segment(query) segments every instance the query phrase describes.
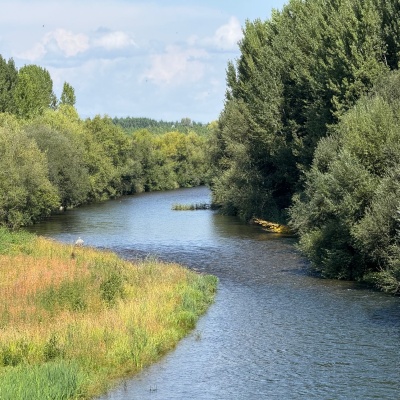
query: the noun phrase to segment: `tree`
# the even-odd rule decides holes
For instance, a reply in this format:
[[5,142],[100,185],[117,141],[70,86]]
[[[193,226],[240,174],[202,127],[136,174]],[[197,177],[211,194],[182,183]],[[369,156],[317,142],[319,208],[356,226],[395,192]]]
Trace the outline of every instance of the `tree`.
[[140,191],[148,191],[173,189],[178,187],[175,174],[174,173],[172,160],[168,160],[167,154],[162,149],[162,140],[158,135],[154,135],[146,130],[141,130],[134,133],[132,139],[133,157],[140,166],[140,172],[135,181],[135,187]]
[[291,225],[300,235],[299,246],[312,263],[312,268],[325,277],[343,279],[360,279],[365,272],[360,254],[356,252],[356,246],[351,232],[356,223],[360,221],[370,201],[377,183],[376,177],[372,176],[358,158],[342,146],[339,137],[331,137],[322,139],[317,147],[312,167],[306,174],[306,182],[304,192],[294,198],[294,203],[291,209]]
[[57,193],[55,189],[48,180],[47,174],[48,172],[45,158],[38,148],[33,139],[28,138],[26,134],[17,129],[13,129],[0,127],[0,224],[13,228],[17,228],[24,225],[28,225],[48,215],[59,205]]
[[[130,144],[129,138],[120,127],[116,126],[108,116],[103,117],[97,116],[92,119],[87,119],[84,124],[87,134],[87,138],[91,143],[90,145],[91,149],[89,153],[93,151],[98,154],[89,154],[89,157],[94,156],[97,158],[98,162],[92,165],[93,171],[97,169],[98,171],[103,170],[104,175],[102,181],[103,188],[98,187],[97,190],[103,191],[109,196],[114,197],[130,191],[130,185],[128,181],[122,177],[127,178],[130,162],[129,158]],[[103,168],[98,169],[101,165]]]
[[8,63],[0,54],[0,113],[8,112],[12,113],[15,111],[14,100],[14,90],[17,83],[18,76],[18,72],[15,66],[13,59],[9,59]]
[[215,200],[245,218],[256,216],[270,218],[283,217],[294,193],[303,190],[304,174],[310,167],[318,141],[327,135],[329,129],[362,96],[367,93],[388,69],[397,67],[393,62],[395,51],[398,47],[398,19],[388,21],[390,16],[397,16],[400,7],[392,7],[384,12],[382,3],[377,0],[314,0],[310,1],[290,0],[281,12],[275,11],[269,21],[247,21],[240,47],[241,55],[235,64],[228,63],[226,103],[220,118],[219,131],[212,142],[221,149],[212,150],[213,160],[217,164],[215,181],[212,187]]
[[14,98],[16,110],[16,114],[20,117],[25,118],[31,118],[35,116],[43,114],[44,111],[49,108],[55,108],[57,100],[53,92],[53,83],[49,73],[46,69],[40,67],[35,65],[26,65],[19,70],[17,84],[14,91]]
[[310,259],[315,270],[328,277],[364,280],[372,282],[382,289],[396,292],[400,290],[400,264],[397,259],[400,254],[399,216],[400,202],[400,72],[389,74],[380,80],[370,96],[363,96],[352,109],[342,115],[333,135],[321,140],[317,147],[312,167],[306,175],[305,191],[296,197],[290,213],[292,226],[296,229],[300,237],[299,246]]
[[86,167],[84,163],[84,149],[74,138],[72,133],[66,130],[61,131],[42,124],[28,124],[25,129],[29,137],[33,138],[42,152],[46,156],[48,169],[49,180],[57,190],[61,205],[65,208],[82,204],[87,200],[89,188],[89,175]]
[[63,89],[60,99],[60,104],[63,105],[75,106],[76,100],[75,92],[73,87],[69,84],[66,82],[64,82]]

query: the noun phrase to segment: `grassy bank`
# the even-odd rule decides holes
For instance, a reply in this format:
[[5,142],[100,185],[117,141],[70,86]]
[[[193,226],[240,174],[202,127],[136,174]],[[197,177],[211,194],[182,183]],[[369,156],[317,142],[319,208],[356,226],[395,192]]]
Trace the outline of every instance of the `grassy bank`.
[[198,318],[213,301],[217,283],[216,277],[196,274],[177,265],[161,263],[151,259],[135,264],[120,259],[115,254],[87,248],[76,248],[24,233],[10,233],[0,228],[0,399],[64,399],[89,398],[104,391],[117,379],[135,372],[158,359],[194,327]]

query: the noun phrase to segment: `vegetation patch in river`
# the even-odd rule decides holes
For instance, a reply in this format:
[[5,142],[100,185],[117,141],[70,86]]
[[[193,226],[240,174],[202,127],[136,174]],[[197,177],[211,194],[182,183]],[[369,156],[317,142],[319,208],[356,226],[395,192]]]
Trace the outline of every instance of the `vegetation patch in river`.
[[173,204],[172,206],[172,210],[179,211],[185,211],[200,210],[204,210],[211,209],[212,208],[210,204],[204,203],[197,203],[193,204]]
[[194,327],[197,320],[213,301],[217,285],[217,278],[209,275],[200,275],[175,264],[162,263],[155,259],[149,259],[135,264],[122,260],[113,253],[100,251],[90,248],[76,248],[24,233],[12,233],[0,228],[0,328],[0,399],[38,399],[49,398],[56,399],[89,398],[104,391],[119,378],[134,373],[158,359],[169,350]]

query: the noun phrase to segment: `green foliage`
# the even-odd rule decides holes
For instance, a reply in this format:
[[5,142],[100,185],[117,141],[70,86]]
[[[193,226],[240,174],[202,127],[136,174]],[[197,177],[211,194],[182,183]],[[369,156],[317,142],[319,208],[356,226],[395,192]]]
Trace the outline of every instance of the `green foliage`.
[[80,280],[73,280],[71,281],[64,281],[61,285],[57,286],[56,285],[50,286],[44,291],[38,294],[39,301],[42,307],[53,315],[62,310],[77,311],[84,311],[87,307],[87,300],[85,290],[87,282]]
[[19,70],[17,83],[13,92],[15,105],[16,114],[20,117],[25,118],[31,118],[35,116],[40,115],[47,109],[51,107],[55,108],[57,101],[53,91],[53,83],[49,73],[47,70],[36,65],[26,65]]
[[310,259],[315,269],[325,276],[338,278],[366,280],[385,290],[398,291],[400,273],[398,260],[400,253],[399,220],[398,211],[400,207],[400,127],[399,121],[400,103],[400,74],[396,72],[388,75],[376,87],[371,96],[362,98],[355,107],[342,116],[336,130],[336,134],[320,141],[316,150],[312,167],[306,175],[306,183],[304,193],[295,198],[291,211],[292,226],[296,229],[300,236],[299,246]]
[[329,128],[390,69],[397,69],[399,20],[399,6],[390,1],[332,0],[316,0],[310,1],[290,0],[280,13],[275,11],[269,21],[247,21],[240,47],[241,54],[236,63],[228,63],[226,103],[211,141],[210,161],[214,163],[212,185],[214,200],[223,206],[223,210],[235,213],[246,219],[257,216],[269,219],[282,219],[294,193],[303,189],[304,174],[312,164],[313,154],[319,140],[327,135]]
[[138,162],[132,149],[132,139],[118,126],[114,125],[111,119],[107,116],[103,117],[97,116],[93,119],[89,119],[85,121],[85,125],[87,152],[88,158],[87,160],[92,181],[92,191],[91,196],[95,199],[99,199],[118,196],[125,193],[133,193],[132,188],[138,167]]
[[[0,57],[0,224],[15,228],[32,223],[56,210],[74,207],[87,202],[104,200],[125,194],[153,190],[161,190],[195,186],[205,183],[208,175],[205,154],[209,129],[207,125],[194,122],[189,118],[182,118],[181,122],[172,123],[142,118],[112,118],[97,116],[82,122],[74,106],[76,99],[73,87],[65,81],[59,104],[53,92],[53,83],[48,70],[36,65],[26,65],[18,71],[11,58],[8,62]],[[151,129],[151,133],[146,130],[137,130],[144,127]]]
[[72,86],[66,82],[64,82],[63,87],[62,93],[60,99],[60,105],[68,105],[74,107],[76,102],[76,99],[75,92]]
[[195,312],[195,310],[201,309],[203,311],[207,310],[207,305],[214,296],[218,282],[218,280],[215,276],[209,275],[201,277],[197,275],[191,277],[191,283],[192,289],[186,293],[186,294],[183,298],[183,307],[190,311]]
[[64,361],[56,361],[40,365],[22,365],[14,368],[10,368],[0,375],[0,398],[6,400],[41,400],[45,399],[64,400],[78,399],[82,393],[86,378],[75,363]]
[[57,358],[63,358],[63,356],[65,352],[62,345],[60,343],[58,338],[56,334],[53,333],[50,337],[46,344],[44,346],[43,350],[43,354],[45,362],[51,361]]
[[294,199],[294,204],[291,211],[292,225],[300,234],[300,246],[312,262],[315,268],[325,276],[339,278],[359,278],[363,272],[363,266],[355,255],[354,241],[351,237],[350,232],[352,227],[362,216],[375,187],[376,180],[368,172],[358,159],[342,149],[324,169],[320,168],[319,153],[325,160],[327,152],[333,152],[328,146],[337,145],[332,140],[326,139],[321,141],[316,151],[313,167],[306,175],[306,186],[303,195]]
[[50,182],[48,178],[46,162],[44,156],[37,147],[36,143],[23,132],[18,129],[14,130],[0,127],[0,224],[13,228],[32,223],[45,216],[49,215],[53,209],[57,207],[59,200],[55,189]]
[[28,135],[33,138],[42,152],[46,157],[47,161],[49,181],[57,188],[60,202],[63,207],[75,206],[83,203],[87,200],[89,185],[89,175],[84,160],[85,153],[82,144],[74,137],[74,133],[65,128],[62,130],[52,128],[48,125],[32,123],[24,128]]
[[136,265],[120,259],[114,254],[89,248],[75,249],[75,256],[71,260],[71,246],[59,244],[31,234],[10,232],[0,227],[0,245],[4,245],[0,259],[1,266],[0,270],[3,296],[0,318],[0,399],[56,399],[91,398],[106,390],[115,379],[135,373],[141,368],[157,360],[168,351],[174,348],[179,340],[184,337],[213,301],[217,287],[217,278],[192,272],[174,264],[165,264],[149,258]]
[[9,366],[14,367],[22,363],[27,357],[29,353],[29,344],[22,339],[9,345],[2,345],[0,348],[0,359],[1,365],[6,367]]
[[26,232],[18,230],[19,231],[12,231],[0,225],[0,254],[3,255],[16,254],[22,252],[28,252],[32,245],[34,241],[34,236]]
[[170,121],[156,120],[148,118],[128,117],[120,118],[116,117],[112,119],[113,123],[121,127],[128,133],[133,133],[140,130],[145,129],[154,134],[162,134],[174,131],[184,133],[188,133],[193,132],[199,135],[206,135],[209,133],[207,124],[193,121],[189,118],[182,118],[181,121]]
[[101,298],[109,305],[113,305],[117,299],[123,297],[124,293],[124,280],[122,274],[117,271],[111,270],[106,276],[100,284]]
[[206,151],[207,139],[194,133],[169,132],[165,134],[157,135],[144,130],[129,136],[109,118],[97,116],[82,122],[73,106],[64,103],[55,110],[48,110],[27,120],[21,120],[10,114],[0,114],[0,140],[2,157],[0,161],[4,178],[0,184],[3,193],[0,197],[0,224],[15,227],[32,223],[58,209],[72,207],[85,203],[142,191],[174,189],[180,187],[189,187],[204,184],[207,178]]
[[211,207],[209,204],[205,203],[197,203],[195,204],[173,204],[172,206],[172,210],[180,211],[184,211],[203,210],[210,209]]
[[393,171],[390,167],[383,178],[381,179],[375,190],[369,206],[360,222],[355,225],[352,231],[357,251],[362,255],[364,264],[368,267],[368,271],[364,279],[374,284],[379,288],[394,293],[400,293],[400,218],[399,214],[400,208],[399,200],[400,196],[400,170],[398,166]]
[[18,80],[18,72],[15,66],[13,59],[10,58],[8,62],[0,56],[0,112],[2,113],[7,112],[11,113],[15,111],[13,92]]
[[369,280],[384,290],[399,291],[399,224],[398,215],[400,148],[400,79],[398,74],[387,74],[389,70],[397,69],[399,60],[400,5],[394,1],[360,0],[290,0],[281,12],[275,11],[269,21],[247,21],[240,47],[241,55],[235,63],[228,63],[226,101],[217,126],[213,126],[208,152],[212,178],[213,203],[221,205],[221,211],[249,219],[254,216],[279,222],[285,219],[288,206],[292,227],[300,234],[299,246],[309,258],[315,271],[324,276],[345,279]]
[[164,134],[158,135],[153,134],[146,130],[141,130],[136,132],[132,136],[132,153],[131,157],[137,162],[135,172],[132,176],[133,187],[138,191],[145,191],[174,189],[180,187],[187,187],[196,186],[205,183],[207,173],[205,153],[206,145],[206,139],[193,133],[187,134],[176,132],[169,132]]
[[191,330],[195,327],[196,319],[196,315],[192,312],[188,310],[183,310],[178,313],[176,317],[178,325],[183,329],[187,330]]

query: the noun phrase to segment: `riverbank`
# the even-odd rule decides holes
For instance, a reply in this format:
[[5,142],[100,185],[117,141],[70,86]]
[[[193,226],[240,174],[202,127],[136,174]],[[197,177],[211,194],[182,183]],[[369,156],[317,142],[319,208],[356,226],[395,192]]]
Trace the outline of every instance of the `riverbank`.
[[61,244],[26,233],[10,233],[0,228],[0,399],[61,399],[90,398],[104,392],[120,378],[131,375],[157,360],[176,345],[178,341],[193,329],[197,320],[213,301],[218,279],[210,275],[200,275],[175,264],[167,264],[151,259],[135,264],[122,260],[113,253],[100,251],[94,249]]

